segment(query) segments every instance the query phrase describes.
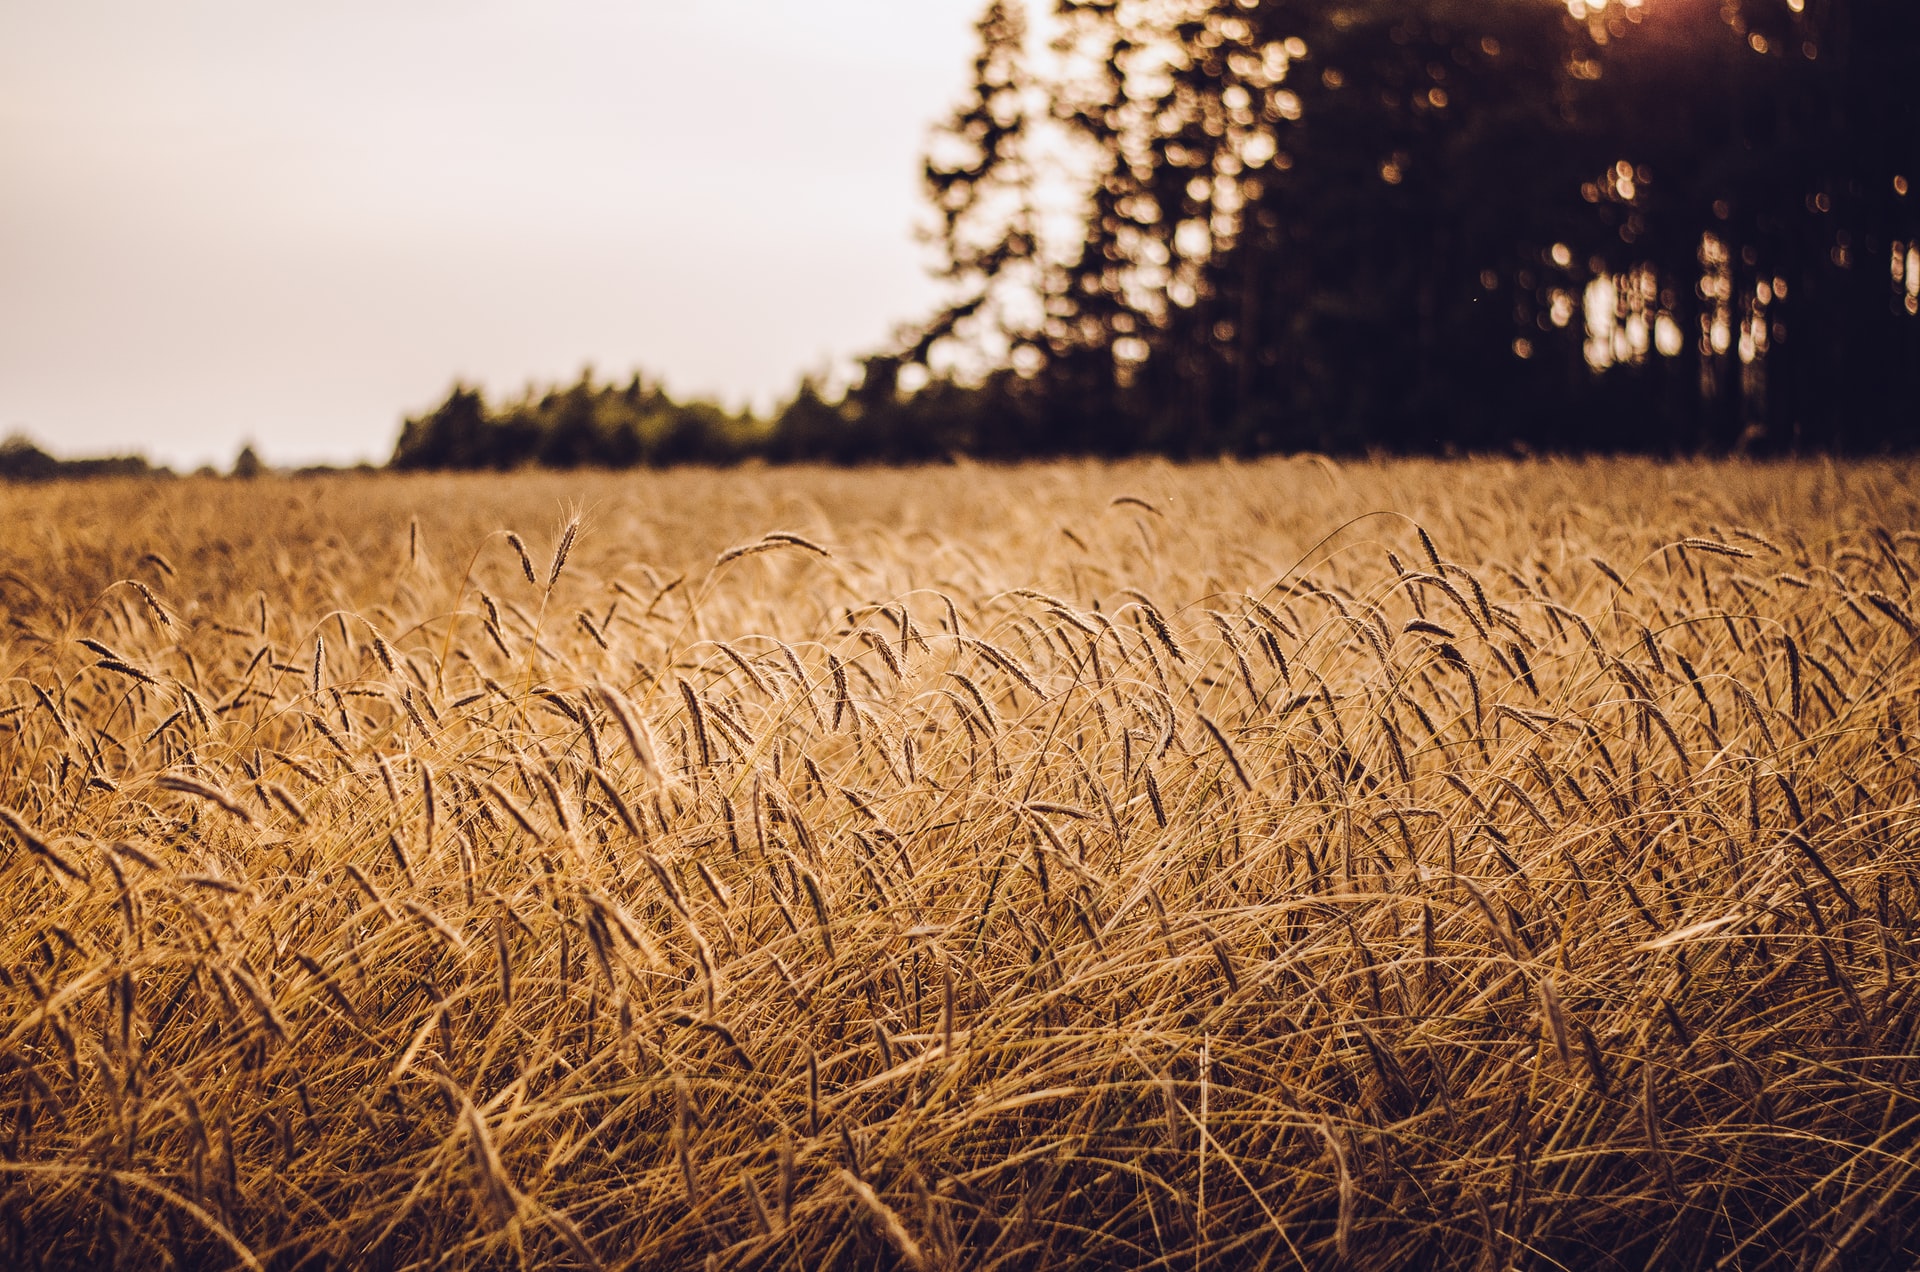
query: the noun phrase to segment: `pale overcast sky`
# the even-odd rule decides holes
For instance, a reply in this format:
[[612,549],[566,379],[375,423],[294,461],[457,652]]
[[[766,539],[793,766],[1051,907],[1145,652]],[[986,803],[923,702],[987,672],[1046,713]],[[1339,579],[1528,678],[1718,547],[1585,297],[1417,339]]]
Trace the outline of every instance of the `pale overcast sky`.
[[533,381],[570,380],[588,362],[605,378],[644,367],[676,392],[766,407],[812,371],[883,343],[897,324],[925,315],[940,295],[912,229],[922,217],[917,168],[928,128],[965,90],[979,0],[737,0],[724,4],[629,0],[0,0],[0,434],[22,431],[63,457],[137,450],[175,466],[227,462],[246,438],[273,464],[386,458],[403,415],[433,406],[456,376],[508,394]]

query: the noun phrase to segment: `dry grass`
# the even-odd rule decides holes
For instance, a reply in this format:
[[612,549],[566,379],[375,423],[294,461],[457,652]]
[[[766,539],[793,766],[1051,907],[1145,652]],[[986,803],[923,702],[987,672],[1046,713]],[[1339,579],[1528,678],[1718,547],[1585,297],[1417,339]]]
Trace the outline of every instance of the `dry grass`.
[[707,1266],[1906,1267],[1920,1250],[1907,1219],[1920,1195],[1914,924],[1920,908],[1917,476],[1913,466],[1381,465],[1258,465],[105,485],[0,491],[0,652],[0,1254],[13,1266]]

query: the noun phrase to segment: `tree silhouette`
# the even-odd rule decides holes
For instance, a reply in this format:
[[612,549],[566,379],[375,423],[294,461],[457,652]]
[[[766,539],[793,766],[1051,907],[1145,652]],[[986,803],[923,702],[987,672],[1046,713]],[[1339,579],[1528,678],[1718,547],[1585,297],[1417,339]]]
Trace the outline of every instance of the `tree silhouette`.
[[[1849,447],[1914,442],[1909,371],[1920,359],[1905,251],[1919,232],[1906,186],[1920,151],[1908,79],[1920,63],[1919,7],[1871,0],[1806,0],[1798,8],[1743,0],[1599,6],[1542,1],[1362,0],[1334,7],[1298,0],[1152,6],[1069,0],[1060,5],[1068,68],[1046,86],[1050,120],[1095,158],[1081,246],[1053,269],[1038,269],[1040,322],[1005,339],[1044,350],[1052,437],[1066,449],[1198,451],[1504,444],[1726,448],[1744,440]],[[964,190],[1032,180],[1021,166],[1043,121],[1028,110],[981,123],[998,71],[958,110],[948,132],[985,137],[976,162],[951,177]],[[982,24],[982,68],[1010,62],[988,54],[1019,22],[997,3]],[[914,353],[930,360],[964,306],[932,322]],[[931,193],[947,209],[965,205],[929,166]],[[950,268],[966,274],[982,259],[950,253]],[[1016,225],[1006,242],[1033,252]]]
[[[873,351],[839,402],[808,381],[770,423],[670,398],[657,383],[579,381],[494,408],[466,385],[404,427],[392,464],[404,468],[605,467],[742,460],[915,463],[963,453],[984,457],[1529,448],[1670,451],[1911,448],[1920,443],[1920,192],[1920,106],[1909,86],[1920,65],[1920,2],[1890,0],[1184,0],[1179,4],[1054,0],[1055,61],[1045,65],[1018,0],[990,0],[977,24],[971,87],[933,137],[923,173],[948,304],[894,347]],[[1042,234],[1042,193],[1081,185],[1078,234]]]
[[767,427],[748,417],[732,415],[709,402],[677,403],[662,386],[637,374],[623,385],[601,384],[585,369],[577,381],[492,408],[478,389],[456,382],[444,401],[423,415],[406,419],[390,465],[400,470],[508,470],[529,465],[557,468],[617,468],[678,463],[730,464],[764,449]]

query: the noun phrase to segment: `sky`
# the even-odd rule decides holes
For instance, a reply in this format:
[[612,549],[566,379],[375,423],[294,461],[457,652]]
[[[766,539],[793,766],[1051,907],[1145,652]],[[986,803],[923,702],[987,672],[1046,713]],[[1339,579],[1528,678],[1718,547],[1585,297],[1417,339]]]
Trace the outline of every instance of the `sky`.
[[273,465],[385,459],[405,415],[431,409],[458,377],[499,397],[594,370],[605,379],[644,369],[674,392],[768,411],[808,373],[829,373],[938,305],[918,176],[928,130],[965,92],[980,0],[735,0],[725,5],[658,0],[0,0],[0,435],[22,433],[60,457],[136,452],[177,467],[227,463],[246,441]]

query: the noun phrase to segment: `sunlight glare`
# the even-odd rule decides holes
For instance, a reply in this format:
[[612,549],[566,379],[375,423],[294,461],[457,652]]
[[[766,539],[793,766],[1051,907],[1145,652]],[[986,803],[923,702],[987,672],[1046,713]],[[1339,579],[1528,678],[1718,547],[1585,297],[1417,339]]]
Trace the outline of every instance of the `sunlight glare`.
[[1589,18],[1601,15],[1615,3],[1622,9],[1632,13],[1643,8],[1644,0],[1567,0],[1567,7],[1570,14],[1575,20],[1583,21]]

